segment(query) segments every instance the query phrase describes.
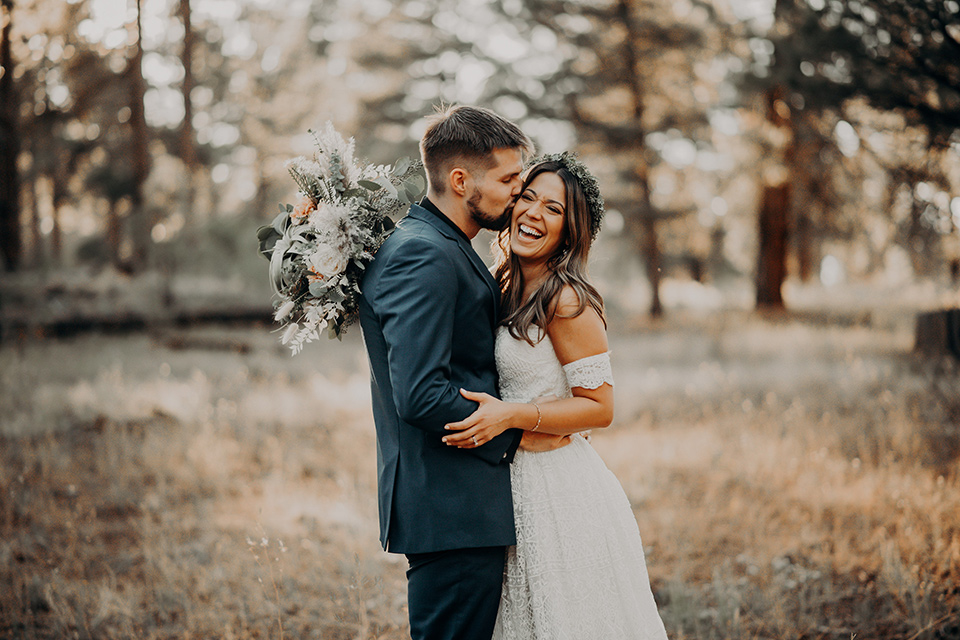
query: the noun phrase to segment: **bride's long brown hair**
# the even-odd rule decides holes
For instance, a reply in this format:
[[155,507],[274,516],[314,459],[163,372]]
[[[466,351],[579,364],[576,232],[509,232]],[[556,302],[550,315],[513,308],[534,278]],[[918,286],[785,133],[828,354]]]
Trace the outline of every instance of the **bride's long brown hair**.
[[[510,251],[510,240],[512,211],[505,228],[498,233],[495,243],[496,261],[495,277],[501,290],[501,324],[507,326],[513,338],[525,340],[532,345],[544,338],[547,327],[556,315],[559,296],[564,286],[569,285],[578,296],[578,308],[569,317],[578,317],[589,305],[604,319],[602,297],[587,279],[587,261],[592,239],[590,214],[586,197],[578,180],[559,162],[545,161],[531,167],[524,178],[521,194],[540,173],[556,173],[565,184],[566,198],[564,224],[564,241],[547,263],[548,271],[545,279],[527,300],[523,299],[524,281],[518,258]],[[538,328],[536,340],[529,335],[532,325]]]

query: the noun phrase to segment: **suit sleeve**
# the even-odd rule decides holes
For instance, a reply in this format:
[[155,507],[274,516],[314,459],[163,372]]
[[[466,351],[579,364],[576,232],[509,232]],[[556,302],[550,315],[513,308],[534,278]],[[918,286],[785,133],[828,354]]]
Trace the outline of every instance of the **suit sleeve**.
[[[380,276],[375,292],[383,334],[387,347],[387,357],[397,411],[404,422],[440,437],[447,432],[443,425],[464,419],[478,407],[477,403],[464,399],[451,381],[451,360],[454,318],[458,283],[455,269],[449,256],[441,248],[429,241],[410,239],[404,247],[391,255]],[[464,449],[492,463],[511,460],[519,439],[516,433],[508,431],[478,449]]]

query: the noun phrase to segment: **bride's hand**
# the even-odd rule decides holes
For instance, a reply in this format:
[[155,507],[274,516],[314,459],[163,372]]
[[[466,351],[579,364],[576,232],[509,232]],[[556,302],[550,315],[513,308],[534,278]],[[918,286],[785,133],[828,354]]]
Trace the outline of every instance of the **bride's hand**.
[[513,426],[516,413],[515,409],[516,405],[504,402],[486,393],[474,392],[461,389],[460,393],[465,398],[479,403],[479,407],[472,414],[462,421],[448,424],[444,427],[448,430],[456,432],[443,437],[443,441],[448,445],[463,448],[475,448],[483,445]]

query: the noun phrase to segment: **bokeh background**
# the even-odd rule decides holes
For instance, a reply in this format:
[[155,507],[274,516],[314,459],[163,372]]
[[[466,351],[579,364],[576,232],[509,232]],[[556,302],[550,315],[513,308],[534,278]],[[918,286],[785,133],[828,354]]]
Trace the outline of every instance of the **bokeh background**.
[[[617,418],[593,443],[625,486],[644,538],[655,595],[672,638],[960,638],[960,3],[953,0],[192,0],[0,0],[0,638],[402,638],[406,636],[404,560],[380,552],[376,532],[375,451],[365,357],[358,330],[290,357],[271,325],[272,299],[255,232],[297,195],[284,163],[313,149],[308,131],[330,120],[373,163],[414,155],[426,116],[439,102],[487,105],[521,125],[544,152],[575,149],[600,178],[609,212],[591,258],[591,273],[606,301],[617,384]],[[475,245],[484,256],[491,236],[481,233]]]

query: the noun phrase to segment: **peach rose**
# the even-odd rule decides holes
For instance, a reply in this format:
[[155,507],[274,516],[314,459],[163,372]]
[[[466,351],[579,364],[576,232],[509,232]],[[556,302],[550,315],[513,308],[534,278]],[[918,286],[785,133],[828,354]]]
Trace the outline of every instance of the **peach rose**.
[[294,208],[290,215],[293,222],[298,224],[304,221],[316,207],[315,203],[309,198],[305,196],[300,201]]

